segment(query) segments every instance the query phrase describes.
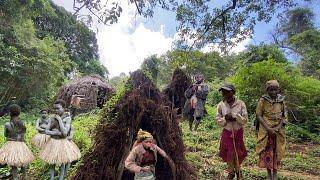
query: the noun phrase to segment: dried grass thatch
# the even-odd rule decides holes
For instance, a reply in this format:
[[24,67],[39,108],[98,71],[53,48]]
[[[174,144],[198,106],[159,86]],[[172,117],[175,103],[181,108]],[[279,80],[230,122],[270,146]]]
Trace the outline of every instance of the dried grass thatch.
[[[183,180],[196,179],[195,171],[187,162],[184,155],[185,149],[182,138],[182,132],[177,122],[177,118],[176,114],[171,108],[171,103],[164,97],[150,80],[140,71],[137,71],[131,74],[126,87],[130,87],[120,99],[111,107],[105,106],[110,109],[104,115],[99,126],[97,127],[96,132],[95,142],[91,150],[84,157],[82,164],[77,171],[73,179],[80,180],[89,180],[93,179],[97,180],[116,179],[133,179],[133,174],[124,169],[124,162],[131,148],[137,133],[140,128],[151,132],[157,140],[158,146],[162,148],[174,161],[176,168],[176,179]],[[173,173],[169,165],[160,155],[156,167],[156,178],[162,180],[168,180],[173,179],[172,175]]]
[[106,82],[101,76],[97,75],[89,75],[75,80],[63,86],[59,89],[59,91],[57,99],[62,99],[66,102],[66,106],[69,107],[71,100],[72,95],[84,95],[84,100],[81,101],[80,107],[79,111],[84,112],[89,111],[97,107],[98,107],[102,108],[106,101],[112,96],[115,91],[113,87],[110,85],[106,83]]
[[170,83],[163,91],[163,92],[166,96],[173,104],[173,108],[177,108],[177,113],[180,114],[182,113],[182,108],[183,108],[186,101],[186,98],[184,94],[188,87],[192,86],[192,82],[191,78],[186,75],[183,70],[179,69],[175,69],[174,73],[173,71],[172,79]]

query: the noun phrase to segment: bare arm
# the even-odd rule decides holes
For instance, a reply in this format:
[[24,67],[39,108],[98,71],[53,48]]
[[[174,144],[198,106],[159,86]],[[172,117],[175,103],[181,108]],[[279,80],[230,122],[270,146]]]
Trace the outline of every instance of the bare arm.
[[72,118],[68,117],[65,118],[66,122],[66,123],[63,122],[60,116],[56,116],[57,120],[58,120],[60,129],[63,136],[67,137],[68,134],[70,130],[71,126],[71,119]]
[[49,119],[48,122],[45,132],[45,134],[49,135],[53,135],[60,136],[62,135],[62,133],[58,131],[54,131],[50,130],[52,129],[52,121],[54,117],[53,117]]
[[9,132],[10,128],[11,128],[9,123],[5,123],[5,127],[4,134],[5,137],[8,137]]
[[41,132],[45,132],[46,129],[40,127],[40,123],[41,119],[38,119],[36,122],[36,129]]

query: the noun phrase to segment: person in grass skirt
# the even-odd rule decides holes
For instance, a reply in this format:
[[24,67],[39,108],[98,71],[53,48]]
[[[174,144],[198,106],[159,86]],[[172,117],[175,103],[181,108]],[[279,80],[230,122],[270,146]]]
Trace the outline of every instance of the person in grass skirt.
[[10,113],[10,122],[5,123],[4,135],[6,138],[6,143],[1,147],[0,152],[0,164],[6,164],[12,167],[11,172],[13,179],[18,179],[17,169],[20,167],[23,173],[23,178],[26,179],[26,166],[34,160],[34,156],[30,149],[29,149],[24,141],[24,136],[26,132],[26,127],[23,121],[19,117],[21,110],[20,106],[16,104],[12,104],[9,109]]
[[54,174],[56,165],[60,166],[60,173],[59,180],[63,180],[67,173],[67,168],[70,163],[74,161],[80,159],[81,155],[80,151],[76,144],[71,141],[73,140],[68,139],[72,133],[71,120],[70,113],[64,111],[65,102],[62,100],[58,100],[54,103],[54,107],[55,115],[50,118],[46,131],[46,135],[50,135],[50,139],[42,149],[40,152],[40,159],[51,165],[50,170],[50,179],[53,180],[55,175]]
[[50,137],[49,135],[45,134],[46,129],[49,121],[48,110],[42,109],[40,112],[41,117],[36,121],[36,128],[38,131],[38,133],[32,138],[32,142],[36,147],[40,149],[41,148],[49,141]]

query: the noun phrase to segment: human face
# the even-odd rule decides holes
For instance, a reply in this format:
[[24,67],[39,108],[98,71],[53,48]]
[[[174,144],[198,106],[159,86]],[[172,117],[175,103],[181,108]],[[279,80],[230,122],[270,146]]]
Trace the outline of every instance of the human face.
[[145,149],[150,149],[150,147],[151,147],[153,143],[153,139],[151,138],[146,138],[146,139],[142,141],[142,144]]
[[48,116],[48,112],[46,111],[42,111],[41,114],[42,119],[46,119]]
[[62,116],[64,112],[64,111],[63,107],[59,104],[54,104],[54,110],[56,114]]
[[280,90],[278,86],[270,86],[267,90],[268,95],[272,98],[275,99],[280,92]]
[[224,89],[220,90],[222,91],[222,95],[224,99],[228,102],[231,102],[234,98],[234,91],[230,90],[232,91],[229,91]]
[[197,75],[196,74],[195,79],[197,83],[201,83],[202,82],[204,78],[203,75]]

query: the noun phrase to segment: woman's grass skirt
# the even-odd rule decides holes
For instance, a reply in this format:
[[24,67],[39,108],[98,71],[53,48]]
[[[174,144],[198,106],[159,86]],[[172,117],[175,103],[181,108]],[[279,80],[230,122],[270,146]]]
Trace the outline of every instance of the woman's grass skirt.
[[26,142],[16,141],[7,141],[0,150],[0,164],[6,164],[10,166],[21,167],[26,165],[33,161],[35,157],[31,151],[25,143]]
[[81,155],[80,151],[76,144],[71,140],[65,139],[67,138],[61,139],[57,139],[51,138],[45,146],[44,144],[44,146],[40,152],[39,157],[44,161],[49,164],[53,164],[58,165],[69,163],[79,159]]
[[50,137],[49,135],[39,133],[35,135],[32,139],[32,141],[33,145],[34,145],[38,148],[40,149],[49,141]]

